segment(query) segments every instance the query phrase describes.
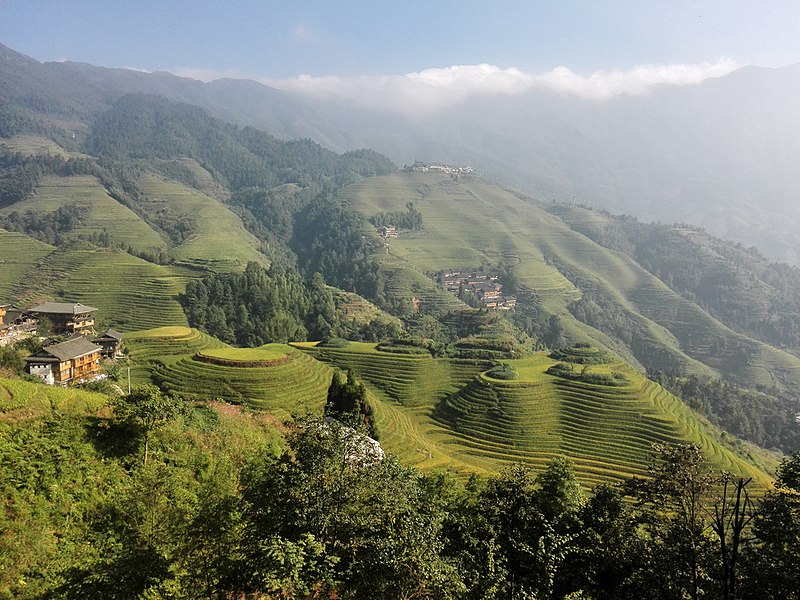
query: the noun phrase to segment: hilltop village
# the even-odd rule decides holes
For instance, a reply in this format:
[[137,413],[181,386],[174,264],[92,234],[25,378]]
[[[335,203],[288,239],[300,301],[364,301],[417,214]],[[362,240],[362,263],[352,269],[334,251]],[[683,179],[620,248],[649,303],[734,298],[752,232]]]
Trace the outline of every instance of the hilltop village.
[[498,281],[499,277],[496,273],[486,273],[479,271],[465,272],[451,270],[439,272],[439,279],[448,291],[455,294],[468,304],[481,308],[497,310],[510,310],[516,307],[517,301],[516,296],[503,294],[503,285]]
[[105,377],[101,372],[101,363],[105,360],[113,360],[120,354],[122,334],[110,328],[98,334],[95,329],[95,316],[97,308],[78,303],[58,302],[46,302],[24,310],[9,304],[0,304],[0,348],[28,339],[41,341],[41,347],[36,343],[33,352],[25,358],[25,372],[40,379],[46,384],[63,386],[74,383],[84,383],[101,379]]
[[457,166],[434,163],[428,163],[417,161],[411,165],[406,165],[403,171],[412,172],[439,172],[452,175],[463,175],[475,173],[475,170],[471,167],[467,165],[463,166]]

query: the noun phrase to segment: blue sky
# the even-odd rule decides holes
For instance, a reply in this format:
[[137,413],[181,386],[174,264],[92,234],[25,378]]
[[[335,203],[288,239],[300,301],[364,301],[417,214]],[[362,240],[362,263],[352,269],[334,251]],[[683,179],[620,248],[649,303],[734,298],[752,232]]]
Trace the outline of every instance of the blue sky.
[[643,64],[690,64],[716,61],[724,56],[737,64],[783,66],[800,62],[800,1],[745,2],[733,0],[685,1],[485,1],[304,1],[300,0],[220,2],[173,0],[82,1],[0,0],[0,42],[39,60],[76,60],[104,66],[140,68],[150,70],[226,72],[273,79],[289,78],[303,74],[338,77],[396,75],[455,65],[491,64],[503,69],[513,67],[528,73],[543,73],[562,65],[581,75],[617,69],[624,70]]

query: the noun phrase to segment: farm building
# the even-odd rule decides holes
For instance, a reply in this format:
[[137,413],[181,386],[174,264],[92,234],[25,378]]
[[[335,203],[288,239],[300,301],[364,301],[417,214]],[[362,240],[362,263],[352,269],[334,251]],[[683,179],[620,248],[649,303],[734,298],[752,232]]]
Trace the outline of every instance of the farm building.
[[387,225],[388,226],[383,226],[378,229],[379,234],[384,238],[397,238],[398,236],[397,230],[395,226]]
[[90,334],[94,325],[94,314],[98,309],[78,303],[45,302],[26,311],[38,318],[47,318],[52,322],[54,333],[62,334],[83,333]]
[[44,347],[39,351],[26,358],[26,371],[30,374],[40,377],[46,383],[51,385],[55,384],[64,385],[73,382],[85,381],[98,375],[100,356],[102,348],[82,336],[77,336],[66,341]]

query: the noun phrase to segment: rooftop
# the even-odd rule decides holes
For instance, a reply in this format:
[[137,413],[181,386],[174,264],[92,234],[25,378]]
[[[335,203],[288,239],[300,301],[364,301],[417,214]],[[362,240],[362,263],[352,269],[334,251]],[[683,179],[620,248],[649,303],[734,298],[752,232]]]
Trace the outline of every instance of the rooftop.
[[38,352],[25,359],[30,362],[34,362],[38,359],[47,358],[46,354],[63,361],[73,359],[94,352],[98,352],[102,349],[82,336],[80,337],[72,338],[60,343],[50,345],[43,348]]
[[78,303],[47,302],[29,309],[29,312],[37,313],[60,314],[69,314],[73,315],[86,313],[89,312],[96,312],[98,309],[94,307],[88,306]]
[[99,335],[95,336],[94,340],[95,339],[110,338],[114,339],[118,341],[122,340],[123,335],[119,332],[112,328],[109,328],[108,330]]

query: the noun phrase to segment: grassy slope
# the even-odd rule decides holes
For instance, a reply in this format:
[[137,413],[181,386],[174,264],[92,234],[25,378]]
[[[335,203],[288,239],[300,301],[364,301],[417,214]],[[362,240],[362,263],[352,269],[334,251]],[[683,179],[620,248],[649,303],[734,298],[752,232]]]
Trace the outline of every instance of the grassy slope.
[[31,272],[42,259],[53,252],[55,248],[20,233],[10,232],[0,228],[0,303],[6,303],[13,298],[13,290],[29,277]]
[[319,348],[310,343],[295,345],[324,361],[359,374],[366,383],[374,406],[383,446],[406,461],[424,468],[451,467],[467,472],[495,472],[510,462],[523,461],[540,468],[555,456],[565,455],[574,460],[580,480],[586,485],[644,474],[653,442],[694,442],[700,444],[715,466],[754,477],[766,486],[769,477],[722,445],[716,433],[673,396],[622,363],[589,367],[593,370],[624,370],[632,384],[617,388],[567,381],[544,373],[556,361],[542,354],[510,362],[521,375],[514,381],[493,380],[481,372],[486,365],[421,357],[398,356],[378,351],[372,344],[351,343],[343,349]]
[[[651,276],[636,266],[637,278],[625,280],[611,274],[605,278],[613,282],[625,298],[643,315],[661,325],[673,335],[687,355],[747,385],[753,386],[757,384],[789,388],[795,388],[800,381],[800,359],[790,354],[731,330],[712,317],[698,306],[678,295],[656,278]],[[585,226],[587,221],[608,218],[583,208],[559,205],[552,207],[565,221],[578,227]],[[583,262],[593,273],[600,267],[595,263],[587,262],[581,258],[572,261],[573,265]],[[606,254],[620,257],[620,261],[633,264],[628,258],[605,249]]]
[[[170,325],[187,325],[186,318],[177,300],[188,279],[202,276],[202,271],[190,267],[198,266],[218,270],[241,270],[250,259],[265,262],[265,257],[259,253],[257,240],[245,230],[239,218],[217,200],[178,184],[154,177],[144,177],[143,188],[154,203],[168,203],[172,211],[189,216],[195,225],[195,233],[180,246],[168,250],[179,262],[173,266],[154,265],[118,250],[98,249],[81,242],[56,249],[24,235],[0,230],[0,301],[17,303],[23,306],[49,299],[82,302],[99,308],[98,323],[127,331]],[[90,208],[88,215],[66,238],[76,240],[78,236],[107,230],[113,242],[124,243],[136,249],[167,248],[167,243],[140,217],[110,197],[96,178],[84,176],[69,177],[45,177],[31,198],[3,209],[3,212],[31,210],[50,213],[62,205],[73,203]]]
[[86,157],[81,153],[68,151],[52,140],[48,138],[36,135],[28,134],[19,134],[9,138],[0,138],[0,150],[5,150],[29,156],[46,155],[68,157]]

